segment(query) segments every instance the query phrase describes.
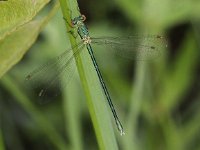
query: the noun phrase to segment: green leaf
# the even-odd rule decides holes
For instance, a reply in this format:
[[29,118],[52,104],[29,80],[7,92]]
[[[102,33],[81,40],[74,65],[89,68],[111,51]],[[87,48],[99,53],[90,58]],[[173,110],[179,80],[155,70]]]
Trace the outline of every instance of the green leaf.
[[53,9],[44,17],[39,18],[41,19],[36,19],[25,24],[21,26],[16,30],[12,32],[3,39],[0,40],[0,78],[4,74],[14,65],[22,58],[25,53],[31,46],[35,41],[40,32],[46,24],[50,18],[54,15],[57,10],[59,6],[58,3],[57,3]]
[[7,1],[1,1],[0,4],[0,19],[1,17],[0,24],[0,40],[4,38],[5,38],[6,35],[10,34],[16,30],[21,26],[33,19],[36,15],[49,1],[50,0],[42,0],[38,1],[34,0],[25,0],[27,1],[21,0],[9,0]]

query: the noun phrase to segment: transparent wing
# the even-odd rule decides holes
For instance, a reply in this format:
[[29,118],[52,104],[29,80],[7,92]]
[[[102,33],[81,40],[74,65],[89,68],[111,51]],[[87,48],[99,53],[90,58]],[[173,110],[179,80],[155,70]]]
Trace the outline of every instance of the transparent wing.
[[93,44],[104,45],[107,47],[111,48],[116,54],[129,59],[140,60],[149,60],[157,58],[159,55],[160,57],[161,51],[162,49],[167,46],[167,42],[165,37],[158,35],[134,35],[136,36],[120,37],[107,37],[91,38]]
[[[37,68],[30,73],[26,76],[26,80],[29,85],[34,92],[39,98],[39,102],[43,104],[55,99],[56,96],[60,95],[61,91],[61,86],[65,85],[69,82],[73,75],[75,68],[75,59],[74,59],[77,55],[83,48],[84,46],[83,42],[80,42],[80,43],[72,48],[67,50],[61,54],[57,57],[51,60],[45,64]],[[60,83],[64,81],[67,83]],[[72,49],[76,49],[73,52]],[[65,78],[65,80],[61,79]]]

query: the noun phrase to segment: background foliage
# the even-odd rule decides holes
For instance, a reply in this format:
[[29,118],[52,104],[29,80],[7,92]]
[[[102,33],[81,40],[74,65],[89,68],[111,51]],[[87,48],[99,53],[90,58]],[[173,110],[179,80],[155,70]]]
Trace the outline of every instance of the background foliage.
[[[88,78],[92,80],[88,89],[82,88],[82,81],[76,73],[67,86],[62,86],[66,79],[64,77],[51,92],[53,93],[58,86],[62,93],[53,101],[44,105],[39,104],[36,96],[25,81],[25,76],[36,67],[41,65],[71,46],[68,37],[62,14],[59,8],[58,2],[39,1],[33,0],[26,1],[20,0],[9,0],[0,2],[0,119],[0,149],[13,149],[17,150],[30,149],[71,149],[75,150],[92,149],[153,150],[157,149],[176,150],[195,150],[200,149],[199,140],[200,125],[199,80],[199,70],[200,12],[200,2],[193,0],[142,0],[116,0],[108,1],[104,0],[98,1],[87,0],[78,1],[81,13],[87,17],[86,23],[92,36],[114,35],[119,36],[133,35],[137,33],[142,34],[165,34],[168,40],[168,47],[161,50],[162,54],[158,59],[151,61],[130,61],[114,56],[104,47],[95,47],[95,55],[115,104],[118,113],[123,123],[126,135],[121,137],[117,131],[108,107],[99,99],[100,89],[99,83],[93,82],[96,77],[84,68]],[[88,100],[88,95],[83,93],[87,90],[98,96],[93,102],[99,105],[98,115],[92,113],[93,106]],[[89,57],[84,54],[82,56],[84,67],[91,63]],[[78,10],[74,8],[76,4],[70,3],[72,13]],[[45,81],[45,75],[40,81]]]

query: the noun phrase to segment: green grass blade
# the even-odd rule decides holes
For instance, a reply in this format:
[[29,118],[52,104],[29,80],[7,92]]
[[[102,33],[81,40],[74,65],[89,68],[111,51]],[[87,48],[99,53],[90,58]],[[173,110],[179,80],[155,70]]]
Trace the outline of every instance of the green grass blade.
[[[83,87],[87,99],[87,103],[92,120],[95,131],[100,149],[103,149],[114,150],[118,149],[114,135],[114,133],[113,128],[111,123],[110,114],[108,110],[106,102],[105,97],[101,89],[101,86],[93,65],[92,64],[90,57],[86,49],[81,53],[80,58],[76,60],[76,62],[79,74]],[[69,24],[71,21],[70,11],[74,15],[79,15],[80,13],[77,9],[78,7],[77,2],[73,1],[60,0],[60,3],[64,18],[66,19],[66,23],[67,31],[73,31],[75,30],[71,28]],[[69,32],[69,37],[71,44],[71,45],[75,45],[76,41],[74,37]],[[72,7],[69,7],[69,3],[70,1],[70,6]]]
[[42,115],[35,105],[32,104],[30,99],[21,91],[23,91],[12,78],[8,76],[4,76],[1,80],[1,84],[7,89],[10,94],[14,96],[16,101],[22,106],[25,110],[33,119],[38,125],[40,129],[52,143],[53,144],[54,144],[57,149],[61,150],[65,150],[67,147],[67,146],[64,141],[53,127],[49,121]]
[[0,150],[5,150],[4,141],[2,131],[0,127]]
[[[83,148],[83,139],[81,127],[82,127],[81,122],[81,113],[82,107],[80,99],[80,94],[77,94],[78,91],[79,93],[80,88],[80,84],[78,84],[76,79],[75,79],[71,81],[70,82],[67,87],[63,88],[64,98],[63,106],[66,123],[66,135],[70,137],[69,138],[71,145],[71,149],[80,150],[84,149]],[[65,80],[64,78],[63,80]],[[68,88],[69,87],[71,88]]]

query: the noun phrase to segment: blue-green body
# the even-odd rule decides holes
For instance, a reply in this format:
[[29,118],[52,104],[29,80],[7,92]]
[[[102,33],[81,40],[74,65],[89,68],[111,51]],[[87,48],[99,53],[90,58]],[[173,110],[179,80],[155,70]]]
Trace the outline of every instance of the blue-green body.
[[98,66],[95,58],[93,52],[91,45],[91,40],[89,34],[89,33],[86,26],[83,22],[85,20],[85,16],[81,15],[82,16],[77,17],[72,20],[72,24],[75,26],[77,26],[77,31],[80,37],[83,41],[87,48],[91,58],[96,71],[100,82],[103,89],[104,93],[106,97],[112,112],[118,129],[119,130],[121,135],[125,134],[124,133],[123,128],[119,119],[116,112],[110,96],[104,81]]

